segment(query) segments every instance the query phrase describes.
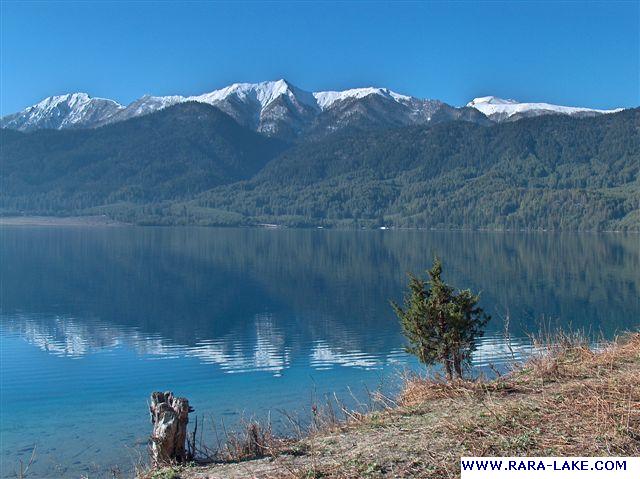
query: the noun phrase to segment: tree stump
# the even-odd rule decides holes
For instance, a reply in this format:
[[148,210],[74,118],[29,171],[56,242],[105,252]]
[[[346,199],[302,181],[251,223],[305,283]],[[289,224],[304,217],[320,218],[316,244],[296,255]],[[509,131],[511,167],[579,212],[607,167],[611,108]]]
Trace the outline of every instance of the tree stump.
[[174,397],[173,392],[153,392],[151,396],[150,412],[153,428],[150,440],[150,454],[154,465],[183,462],[188,459],[185,447],[185,443],[187,435],[188,414],[193,411],[186,398]]

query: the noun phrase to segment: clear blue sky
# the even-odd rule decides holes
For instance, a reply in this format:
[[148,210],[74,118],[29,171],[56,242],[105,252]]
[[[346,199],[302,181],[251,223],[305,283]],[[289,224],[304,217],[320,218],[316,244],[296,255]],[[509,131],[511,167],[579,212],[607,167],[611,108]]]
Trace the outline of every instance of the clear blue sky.
[[79,91],[128,103],[146,93],[159,95],[203,93],[238,81],[254,82],[283,77],[306,90],[340,89],[361,86],[385,86],[399,92],[461,105],[478,96],[493,95],[521,100],[603,108],[640,105],[640,2],[482,2],[339,2],[172,3],[168,2],[1,2],[1,74],[0,97],[2,114],[17,111],[49,95]]

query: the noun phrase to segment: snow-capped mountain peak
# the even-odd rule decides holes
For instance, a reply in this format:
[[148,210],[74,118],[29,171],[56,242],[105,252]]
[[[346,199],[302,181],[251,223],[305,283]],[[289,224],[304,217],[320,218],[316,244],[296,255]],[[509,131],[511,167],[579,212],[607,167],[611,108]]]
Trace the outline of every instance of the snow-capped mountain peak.
[[125,107],[113,100],[101,98],[93,98],[85,92],[78,92],[48,97],[36,104],[26,108],[22,111],[2,118],[0,125],[4,128],[11,128],[25,130],[48,128],[58,129],[88,126],[92,126],[99,122],[111,117]]
[[516,116],[537,116],[547,114],[588,115],[612,113],[622,110],[621,109],[609,110],[603,110],[578,107],[572,107],[557,105],[546,103],[521,103],[515,100],[509,99],[503,99],[493,96],[477,97],[466,105],[475,108],[483,113],[490,118],[498,121],[510,118]]
[[62,103],[66,103],[70,105],[75,105],[88,102],[91,98],[88,93],[82,92],[75,92],[77,93],[72,93],[48,97],[44,99],[35,105],[28,109],[42,109],[51,108],[59,105]]
[[269,81],[257,83],[235,83],[224,88],[200,95],[188,97],[188,101],[195,101],[212,104],[215,104],[233,97],[245,102],[258,102],[262,110],[278,98],[282,96],[305,103],[310,103],[311,95],[293,86],[283,79],[275,81]]
[[512,99],[504,99],[493,96],[484,96],[486,97],[481,97],[473,99],[472,101],[466,105],[470,107],[483,104],[498,105],[517,104],[518,102]]
[[72,123],[81,119],[81,113],[87,110],[92,104],[99,103],[109,104],[116,108],[125,108],[114,100],[101,98],[92,98],[88,93],[82,92],[66,94],[53,96],[46,98],[37,104],[27,108],[25,111],[33,112],[35,114],[46,114],[57,108],[65,107],[69,108],[74,116],[70,121]]
[[413,98],[409,96],[402,95],[385,88],[368,87],[366,88],[358,88],[341,91],[328,91],[314,92],[313,96],[317,102],[318,106],[323,110],[330,108],[335,102],[342,101],[349,99],[360,99],[372,95],[378,95],[392,99],[398,102],[409,101]]

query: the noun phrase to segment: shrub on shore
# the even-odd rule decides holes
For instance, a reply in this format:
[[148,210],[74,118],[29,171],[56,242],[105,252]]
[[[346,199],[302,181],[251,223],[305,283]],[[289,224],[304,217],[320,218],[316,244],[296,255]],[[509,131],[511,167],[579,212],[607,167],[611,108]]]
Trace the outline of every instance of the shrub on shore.
[[477,345],[477,340],[484,335],[483,328],[490,319],[478,305],[480,297],[469,290],[457,291],[441,279],[442,263],[436,258],[432,267],[428,272],[429,279],[426,281],[409,273],[409,291],[405,297],[403,307],[392,301],[391,305],[402,326],[403,332],[410,344],[405,351],[414,355],[423,363],[429,365],[439,362],[443,365],[448,380],[452,380],[454,376],[461,381],[463,374],[463,367],[470,363],[472,354]]

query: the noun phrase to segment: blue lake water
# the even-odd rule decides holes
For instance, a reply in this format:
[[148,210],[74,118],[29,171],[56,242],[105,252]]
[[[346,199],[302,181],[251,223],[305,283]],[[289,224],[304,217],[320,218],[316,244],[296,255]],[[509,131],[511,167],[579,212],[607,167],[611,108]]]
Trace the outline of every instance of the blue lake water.
[[503,336],[503,318],[508,313],[515,354],[527,354],[527,333],[536,332],[542,322],[584,329],[607,337],[640,325],[640,239],[638,235],[458,232],[100,227],[4,227],[0,231],[0,456],[2,477],[11,477],[37,446],[29,477],[109,476],[112,465],[128,471],[144,451],[149,431],[147,399],[152,390],[170,390],[189,398],[198,415],[230,429],[242,417],[271,415],[278,428],[282,409],[305,418],[312,405],[333,392],[348,402],[366,401],[368,391],[379,387],[391,393],[397,388],[399,369],[420,367],[403,353],[404,340],[387,300],[401,298],[407,271],[420,272],[429,267],[435,254],[443,260],[446,281],[482,292],[482,305],[493,317],[473,361],[477,372],[498,366],[511,357]]

